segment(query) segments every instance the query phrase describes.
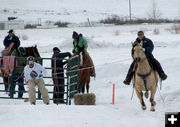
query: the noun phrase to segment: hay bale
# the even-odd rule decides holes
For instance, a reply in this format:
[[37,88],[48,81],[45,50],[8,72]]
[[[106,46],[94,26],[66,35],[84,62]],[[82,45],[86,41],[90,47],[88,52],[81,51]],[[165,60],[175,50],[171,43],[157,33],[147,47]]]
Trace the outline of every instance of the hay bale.
[[95,105],[95,94],[93,93],[84,94],[80,93],[78,93],[74,95],[74,104],[77,105]]

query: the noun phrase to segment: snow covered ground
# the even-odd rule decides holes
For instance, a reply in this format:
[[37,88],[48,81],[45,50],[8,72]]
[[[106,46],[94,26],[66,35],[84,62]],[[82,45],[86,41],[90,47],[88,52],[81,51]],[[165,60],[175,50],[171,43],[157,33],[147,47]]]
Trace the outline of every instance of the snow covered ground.
[[[20,37],[22,46],[29,46],[37,44],[39,50],[42,57],[51,57],[53,47],[58,46],[63,51],[72,51],[72,41],[71,36],[73,31],[81,32],[88,39],[89,47],[88,51],[93,59],[96,67],[97,79],[91,79],[90,88],[90,92],[96,93],[96,106],[77,106],[73,105],[69,106],[63,105],[55,105],[51,102],[48,106],[43,104],[42,101],[38,101],[36,106],[33,106],[28,103],[26,103],[22,100],[0,100],[0,126],[5,127],[33,127],[47,127],[51,126],[74,127],[100,127],[98,126],[108,127],[112,126],[117,127],[121,126],[128,127],[136,126],[141,127],[145,126],[148,127],[164,127],[165,112],[171,112],[179,111],[180,105],[180,95],[179,93],[180,89],[179,80],[180,66],[179,67],[180,59],[180,36],[169,31],[167,31],[173,24],[163,24],[159,25],[140,25],[105,27],[77,28],[42,29],[24,30],[17,30],[16,33]],[[144,30],[146,35],[153,40],[155,45],[154,56],[159,60],[168,76],[167,80],[163,82],[163,87],[161,94],[165,102],[163,102],[158,91],[156,94],[156,112],[150,112],[150,103],[146,99],[147,111],[142,111],[138,100],[135,93],[133,100],[131,102],[132,86],[125,86],[122,82],[124,79],[131,62],[130,49],[131,51],[131,42],[135,40],[137,30]],[[116,86],[115,95],[115,105],[111,105],[112,99],[112,86],[114,82]],[[0,40],[3,41],[4,37],[7,33],[7,31],[0,31]],[[159,28],[160,34],[158,35],[152,34],[155,28]],[[28,40],[22,40],[22,36],[27,36]],[[4,92],[2,96],[7,96]],[[0,49],[3,49],[2,43]],[[109,64],[114,61],[116,63]],[[107,63],[107,65],[103,64]]]
[[[76,23],[87,22],[87,18],[89,18],[91,22],[92,21],[98,21],[106,18],[112,15],[118,15],[121,17],[128,17],[129,15],[129,6],[128,4],[129,0],[50,0],[52,1],[46,0],[0,0],[0,20],[7,20],[7,17],[14,16],[19,18],[20,19],[25,20],[25,23],[38,23],[38,19],[41,19],[42,22],[49,21],[66,21],[72,23]],[[175,19],[179,19],[180,13],[180,1],[178,0],[155,0],[158,11],[161,15],[161,18]],[[147,14],[151,10],[152,6],[152,0],[132,0],[132,17],[140,18],[149,18]]]

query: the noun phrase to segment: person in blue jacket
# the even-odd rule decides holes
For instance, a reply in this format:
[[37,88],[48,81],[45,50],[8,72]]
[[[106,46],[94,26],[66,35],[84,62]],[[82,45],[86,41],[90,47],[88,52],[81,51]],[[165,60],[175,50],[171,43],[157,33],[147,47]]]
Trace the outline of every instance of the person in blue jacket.
[[52,74],[54,86],[53,101],[56,104],[60,104],[64,103],[64,72],[63,67],[67,62],[68,61],[64,61],[62,60],[66,57],[71,57],[71,53],[67,52],[63,53],[61,53],[60,49],[58,47],[54,47],[53,50],[53,54],[51,64],[52,70]]
[[[161,79],[163,80],[167,79],[167,75],[164,72],[162,68],[160,63],[155,59],[152,53],[153,49],[154,49],[154,45],[152,41],[144,36],[144,32],[143,31],[139,31],[138,34],[138,36],[134,43],[134,47],[135,46],[139,43],[141,43],[142,40],[143,44],[143,49],[150,64],[158,73]],[[134,74],[133,69],[135,61],[134,60],[130,67],[127,75],[125,80],[123,82],[124,84],[129,85]],[[133,56],[134,50],[134,49],[133,47],[131,51],[131,52]]]

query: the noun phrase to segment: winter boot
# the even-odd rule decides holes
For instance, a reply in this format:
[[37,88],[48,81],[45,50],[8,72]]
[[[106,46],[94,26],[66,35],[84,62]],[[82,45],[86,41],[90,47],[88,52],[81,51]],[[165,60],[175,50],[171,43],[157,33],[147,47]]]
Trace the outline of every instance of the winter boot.
[[164,72],[161,65],[155,58],[151,58],[150,60],[153,66],[153,69],[154,67],[157,72],[158,72],[159,76],[162,80],[166,80],[167,78],[167,76]]
[[131,79],[126,78],[123,82],[125,85],[130,85]]
[[162,80],[166,80],[167,79],[167,75],[164,73],[163,72],[160,76],[160,77]]
[[130,67],[128,71],[128,73],[125,80],[122,82],[126,85],[130,85],[131,80],[134,74],[134,71],[133,71],[135,64],[135,62],[133,62]]

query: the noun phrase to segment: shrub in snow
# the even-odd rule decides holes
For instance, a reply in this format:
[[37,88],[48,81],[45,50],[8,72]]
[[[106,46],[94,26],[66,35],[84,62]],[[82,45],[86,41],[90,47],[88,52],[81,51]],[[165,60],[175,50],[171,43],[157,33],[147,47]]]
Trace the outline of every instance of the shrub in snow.
[[92,39],[96,37],[93,35],[90,37]]
[[130,21],[128,17],[120,17],[116,15],[112,15],[112,16],[105,18],[107,19],[100,20],[100,23],[107,24],[123,25],[126,24],[136,24],[151,23],[167,23],[180,22],[179,20],[171,20],[157,17],[159,18],[157,20],[156,18],[157,16],[153,18],[149,17],[151,18],[137,18],[135,17]]
[[22,35],[22,40],[28,40],[28,36],[26,35]]
[[9,12],[9,10],[5,9],[4,8],[3,12]]
[[172,32],[178,34],[180,34],[180,25],[173,25],[171,28]]
[[120,31],[118,30],[117,29],[114,33],[115,36],[119,36],[120,35]]
[[68,24],[71,24],[68,22],[64,22],[58,21],[53,24],[56,25],[59,27],[68,27]]
[[34,25],[30,24],[26,24],[24,28],[26,29],[30,29],[35,28],[39,25],[36,24],[32,24]]
[[155,35],[159,35],[160,34],[160,30],[157,28],[156,27],[153,31],[154,36]]
[[127,23],[125,22],[126,20],[122,17],[117,16],[119,15],[113,15],[105,19],[100,21],[100,23],[106,24],[110,24],[121,25]]

